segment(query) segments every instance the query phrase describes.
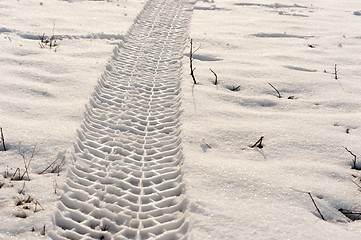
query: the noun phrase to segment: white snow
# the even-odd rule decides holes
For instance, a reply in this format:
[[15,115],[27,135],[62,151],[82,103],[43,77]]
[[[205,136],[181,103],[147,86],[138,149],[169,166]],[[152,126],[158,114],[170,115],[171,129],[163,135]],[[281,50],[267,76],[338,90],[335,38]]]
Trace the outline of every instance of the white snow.
[[[181,118],[184,160],[183,171],[188,205],[189,239],[360,239],[361,221],[352,221],[337,209],[343,209],[361,212],[361,172],[351,168],[353,156],[344,147],[361,158],[360,144],[361,130],[361,84],[360,53],[361,49],[360,14],[361,4],[356,0],[339,1],[325,0],[202,0],[194,3],[189,35],[198,51],[194,55],[195,76],[199,84],[194,85],[189,74],[189,39],[186,40],[183,62]],[[85,107],[101,74],[112,66],[108,64],[116,45],[120,43],[146,2],[140,0],[86,1],[30,0],[4,1],[0,2],[0,122],[8,151],[0,151],[0,239],[49,239],[48,232],[53,229],[53,219],[62,217],[54,214],[62,194],[62,186],[66,179],[66,169],[74,164],[72,154],[79,128],[84,116]],[[25,173],[24,160],[29,166],[30,181],[10,181],[15,172]],[[40,48],[39,37],[43,35],[47,37],[56,36],[57,46]],[[310,192],[326,221],[321,219],[307,192]],[[263,149],[250,147],[263,135]],[[38,174],[53,164],[61,167],[60,174],[53,166],[43,174]],[[219,85],[213,85],[214,76],[209,67],[218,75]],[[75,193],[80,202],[88,198],[80,192]],[[111,173],[118,178],[127,177],[122,171]],[[115,229],[121,222],[103,222]],[[164,183],[162,190],[173,191],[173,186]],[[279,98],[270,83],[279,90],[283,98]],[[128,150],[124,146],[117,151],[127,154]],[[339,78],[334,77],[335,63]],[[115,213],[104,212],[110,219]],[[228,90],[240,85],[239,91]],[[121,198],[108,200],[123,202]],[[117,188],[110,188],[117,195]],[[112,140],[104,138],[105,143]]]

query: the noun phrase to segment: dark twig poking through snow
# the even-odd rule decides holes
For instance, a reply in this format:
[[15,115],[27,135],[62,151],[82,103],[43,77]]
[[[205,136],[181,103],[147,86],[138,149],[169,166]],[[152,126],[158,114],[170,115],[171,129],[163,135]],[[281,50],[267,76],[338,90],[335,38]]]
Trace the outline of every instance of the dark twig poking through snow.
[[353,156],[353,160],[352,160],[353,162],[352,169],[360,170],[361,170],[361,169],[358,168],[357,165],[357,156],[351,151],[346,147],[343,147],[345,150]]
[[339,78],[338,74],[339,70],[337,68],[337,64],[335,64],[334,67],[334,71],[333,75],[334,73],[334,78],[338,83],[340,86],[343,91],[344,89],[339,80]]
[[302,193],[308,194],[310,197],[312,201],[312,202],[316,209],[322,220],[326,221],[320,210],[317,205],[311,193],[311,192],[302,191],[295,189],[292,188],[292,190]]
[[335,64],[334,67],[334,76],[335,80],[338,80],[338,75],[337,64]]
[[218,83],[218,77],[216,73],[210,68],[208,69],[214,74],[215,78],[214,85],[217,85]]
[[251,146],[251,148],[258,147],[256,148],[261,148],[262,149],[264,147],[262,143],[264,138],[264,136],[261,136],[259,140]]
[[239,91],[241,86],[241,85],[236,86],[238,87],[234,86],[229,87],[229,90],[234,91]]
[[276,87],[275,87],[270,83],[268,84],[277,92],[278,96],[278,98],[282,98],[282,97],[280,93]]
[[193,68],[193,53],[194,55],[193,46],[193,41],[191,38],[190,45],[190,57],[189,55],[190,63],[190,74],[193,80],[194,84],[197,84],[194,74],[195,68]]
[[325,221],[325,219],[317,205],[316,202],[315,202],[313,197],[311,193],[309,192],[307,192],[307,193],[310,197],[317,211],[322,219],[323,220]]
[[4,152],[5,150],[6,152],[5,139],[4,141],[3,131],[1,127],[0,126],[1,140]]

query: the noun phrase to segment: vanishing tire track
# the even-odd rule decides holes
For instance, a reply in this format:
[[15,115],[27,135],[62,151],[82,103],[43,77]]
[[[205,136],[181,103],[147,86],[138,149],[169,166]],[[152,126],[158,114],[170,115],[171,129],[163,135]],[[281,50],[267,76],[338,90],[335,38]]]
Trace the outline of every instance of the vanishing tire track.
[[49,234],[54,239],[183,239],[187,237],[188,223],[185,217],[186,203],[181,169],[183,158],[181,147],[179,112],[180,98],[181,59],[188,30],[188,24],[191,12],[183,1],[171,0],[151,0],[146,5],[127,34],[121,46],[115,50],[112,60],[100,80],[87,107],[82,127],[78,132],[78,139],[75,145],[74,157],[76,164],[70,168],[64,188],[64,193],[59,204],[54,223],[56,230]]

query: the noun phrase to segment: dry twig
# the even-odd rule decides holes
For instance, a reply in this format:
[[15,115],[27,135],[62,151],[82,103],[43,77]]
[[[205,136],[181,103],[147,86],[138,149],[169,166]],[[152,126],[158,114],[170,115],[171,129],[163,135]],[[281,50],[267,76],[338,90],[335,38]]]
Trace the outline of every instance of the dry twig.
[[215,78],[214,85],[217,85],[218,83],[218,77],[216,73],[210,68],[208,69],[214,74]]
[[259,140],[251,146],[251,148],[258,147],[256,148],[261,148],[262,149],[264,147],[262,143],[264,138],[264,136],[261,136]]
[[277,92],[278,96],[278,98],[282,98],[281,94],[280,93],[277,88],[276,88],[270,83],[268,84]]

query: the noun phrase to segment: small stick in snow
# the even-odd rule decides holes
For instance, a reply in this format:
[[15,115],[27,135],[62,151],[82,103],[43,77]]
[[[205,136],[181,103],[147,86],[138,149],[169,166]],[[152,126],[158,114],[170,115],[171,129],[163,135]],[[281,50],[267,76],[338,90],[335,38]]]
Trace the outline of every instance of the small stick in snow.
[[352,181],[359,189],[361,192],[361,185],[352,180]]
[[190,74],[193,80],[194,84],[197,84],[194,74],[194,72],[196,68],[193,67],[193,54],[197,51],[193,51],[193,41],[191,38],[190,43],[190,53],[189,57],[190,61]]
[[320,210],[317,205],[311,193],[312,192],[307,192],[298,190],[291,188],[291,189],[301,193],[304,193],[309,195],[313,203],[313,205],[314,205],[322,220],[326,221]]
[[351,154],[354,158],[352,161],[353,161],[353,164],[352,169],[361,170],[361,169],[358,169],[357,166],[357,156],[351,151],[346,147],[343,146],[344,149]]
[[268,84],[277,92],[278,96],[278,98],[282,98],[281,94],[280,93],[277,88],[276,88],[270,83]]
[[37,206],[41,206],[39,207],[43,210],[45,210],[42,206],[38,201],[35,201],[34,205],[35,203],[34,212],[36,212],[40,211],[40,209],[38,210]]
[[338,80],[338,75],[337,64],[335,64],[334,67],[334,76],[335,80]]
[[212,148],[210,145],[210,143],[209,145],[205,139],[202,139],[202,141],[201,145],[203,146],[204,145],[210,149]]
[[337,64],[335,64],[334,67],[334,74],[333,72],[334,76],[334,79],[337,80],[338,83],[342,89],[343,91],[344,89],[339,80],[338,74],[339,70],[337,68]]
[[24,195],[25,183],[26,182],[23,182],[23,184],[22,189],[17,193],[22,194]]
[[239,90],[241,86],[241,85],[236,86],[238,87],[233,86],[229,89],[232,91],[239,91]]
[[[38,173],[41,174],[48,172],[49,173],[57,173],[59,174],[62,167],[66,164],[65,157],[65,155],[62,159],[58,158],[57,158],[52,162],[51,163],[47,162],[48,164],[48,166],[42,171]],[[48,171],[49,170],[51,171]]]
[[3,131],[1,127],[0,126],[1,139],[4,152],[5,150],[6,152],[5,139],[4,141]]
[[258,147],[256,148],[261,148],[262,149],[264,147],[262,143],[262,142],[264,138],[264,136],[261,136],[259,140],[251,146],[251,148]]
[[214,85],[217,85],[218,83],[218,78],[216,73],[210,68],[208,69],[214,74],[215,78]]
[[325,221],[325,219],[317,205],[313,198],[311,193],[309,192],[306,193],[310,196],[310,197],[315,207],[322,219],[323,220]]

